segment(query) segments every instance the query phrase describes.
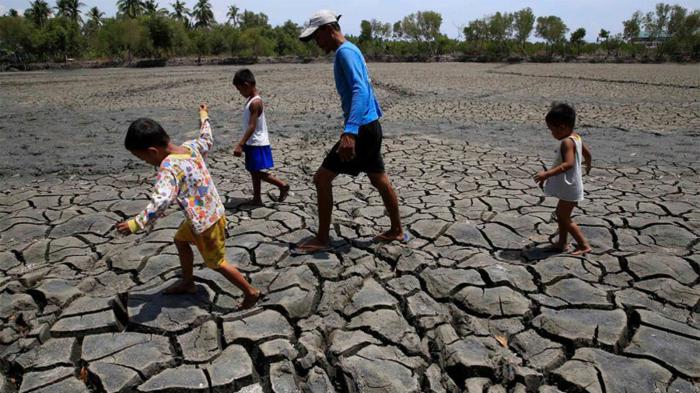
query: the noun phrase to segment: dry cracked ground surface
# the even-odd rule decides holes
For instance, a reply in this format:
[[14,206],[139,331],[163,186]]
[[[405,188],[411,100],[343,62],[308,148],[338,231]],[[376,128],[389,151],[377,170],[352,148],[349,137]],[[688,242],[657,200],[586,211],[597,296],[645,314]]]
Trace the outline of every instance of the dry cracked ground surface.
[[[272,201],[276,191],[264,188],[266,207],[253,209],[239,205],[252,188],[241,161],[221,146],[209,157],[209,165],[227,208],[228,230],[227,255],[266,296],[256,309],[235,311],[242,293],[196,259],[196,295],[164,296],[159,292],[179,276],[179,264],[172,238],[183,216],[173,211],[145,235],[117,237],[112,225],[137,213],[146,203],[155,172],[143,164],[124,160],[120,145],[125,123],[143,106],[165,117],[165,122],[191,124],[192,111],[162,109],[203,98],[185,87],[200,77],[213,86],[217,78],[200,71],[170,70],[171,81],[155,80],[167,94],[161,104],[129,78],[123,84],[62,74],[39,92],[32,81],[50,78],[42,74],[26,74],[10,92],[18,106],[4,105],[2,114],[39,139],[25,142],[35,162],[8,161],[3,170],[20,173],[0,194],[0,391],[28,393],[97,392],[542,392],[626,392],[697,393],[700,376],[700,286],[700,190],[697,161],[645,161],[643,165],[596,160],[592,174],[584,179],[588,197],[574,217],[595,248],[587,257],[545,254],[542,250],[556,232],[553,198],[544,198],[529,177],[549,162],[549,150],[537,154],[440,136],[390,136],[385,139],[385,162],[399,195],[403,222],[412,239],[406,243],[376,244],[369,240],[388,225],[381,199],[365,177],[339,177],[335,183],[333,251],[305,256],[290,256],[287,246],[310,235],[316,226],[315,192],[310,179],[334,137],[337,109],[332,86],[294,96],[299,81],[286,83],[269,67],[259,67],[266,79],[279,78],[280,94],[272,97],[279,128],[311,128],[304,115],[322,123],[324,130],[274,136],[276,173],[290,182],[293,192],[284,204]],[[511,111],[523,116],[546,107],[549,95],[528,101],[522,96],[540,69],[477,66],[513,79],[502,88],[506,103],[489,112],[492,98],[472,94],[473,108],[455,123],[480,125],[482,131]],[[435,93],[403,78],[404,64],[394,76],[387,65],[378,66],[378,93],[385,103],[388,125],[423,121],[418,117],[444,116],[420,109]],[[607,73],[610,80],[634,79],[669,95],[695,117],[664,129],[671,107],[631,125],[670,134],[697,127],[697,98],[674,75],[651,76],[632,67],[629,72]],[[73,148],[41,150],[41,137],[60,147],[67,142],[66,134],[46,132],[51,113],[58,129],[73,120],[79,136],[85,129],[104,144]],[[449,81],[475,85],[477,90],[499,87],[441,65],[437,89],[449,95]],[[555,69],[543,77],[554,87],[573,82]],[[238,131],[224,130],[214,114],[216,139],[227,143]],[[634,107],[596,91],[601,106]],[[587,109],[602,122],[623,122],[603,110]],[[68,169],[49,177],[46,156]],[[418,80],[430,70],[418,64],[411,74]],[[103,158],[91,173],[79,169],[81,162],[90,164]],[[223,87],[205,99],[225,101]],[[296,72],[319,72],[316,67],[288,66]],[[581,84],[582,96],[599,81]],[[100,110],[115,113],[111,118],[96,118]],[[540,114],[525,122],[536,128]],[[581,73],[579,78],[596,79],[598,74]],[[224,120],[238,124],[237,112]],[[109,80],[118,71],[104,71]],[[127,71],[137,76],[151,71]]]
[[[363,177],[336,180],[333,252],[291,257],[287,245],[310,235],[315,222],[315,193],[307,181],[318,160],[291,149],[318,139],[287,139],[277,147],[282,176],[291,181],[293,193],[282,205],[267,200],[267,207],[248,209],[236,206],[250,190],[241,162],[221,153],[210,156],[210,166],[228,205],[228,256],[267,295],[258,308],[237,313],[240,291],[198,261],[196,267],[197,294],[166,297],[159,292],[179,275],[179,263],[171,239],[182,218],[177,212],[162,219],[151,233],[136,237],[114,237],[113,224],[140,211],[148,192],[153,172],[126,172],[103,176],[41,181],[0,196],[0,247],[3,391],[18,385],[19,392],[299,391],[416,392],[484,391],[695,392],[700,374],[700,324],[697,320],[700,222],[696,168],[658,165],[644,168],[597,167],[586,180],[589,197],[576,218],[596,250],[585,258],[545,254],[540,250],[556,230],[551,216],[555,200],[544,198],[528,177],[543,165],[536,157],[519,157],[493,149],[431,138],[388,139],[385,156],[400,196],[403,221],[412,238],[407,244],[373,244],[370,237],[388,225],[380,198]],[[421,162],[406,159],[420,149]]]

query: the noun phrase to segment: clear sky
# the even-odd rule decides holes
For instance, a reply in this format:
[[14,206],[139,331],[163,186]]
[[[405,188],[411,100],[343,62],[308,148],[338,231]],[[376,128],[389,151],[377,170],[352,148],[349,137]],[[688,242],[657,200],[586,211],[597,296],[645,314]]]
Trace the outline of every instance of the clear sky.
[[[428,10],[440,12],[443,17],[442,32],[453,38],[458,37],[463,27],[471,20],[500,11],[513,11],[528,7],[532,8],[536,16],[556,15],[562,18],[571,31],[583,26],[587,32],[587,40],[594,41],[601,28],[609,30],[614,34],[622,31],[622,21],[628,18],[634,11],[639,10],[645,13],[653,9],[658,0],[498,0],[485,1],[465,0],[353,0],[343,1],[297,0],[210,0],[214,10],[216,20],[224,23],[228,6],[233,3],[242,10],[246,9],[267,14],[272,24],[277,25],[289,19],[301,25],[316,10],[326,8],[342,14],[341,25],[344,31],[353,34],[358,34],[361,20],[374,18],[384,22],[394,22],[413,12]],[[95,5],[110,17],[116,13],[116,0],[81,0],[85,5],[84,12]],[[0,0],[0,14],[4,14],[8,8],[15,8],[21,12],[29,6],[29,0]],[[700,9],[700,0],[680,0],[667,2],[671,4],[678,4],[690,9]],[[170,4],[175,0],[159,0],[159,6],[171,10]],[[187,6],[191,9],[196,0],[186,0]],[[55,6],[55,0],[47,0],[50,6]]]

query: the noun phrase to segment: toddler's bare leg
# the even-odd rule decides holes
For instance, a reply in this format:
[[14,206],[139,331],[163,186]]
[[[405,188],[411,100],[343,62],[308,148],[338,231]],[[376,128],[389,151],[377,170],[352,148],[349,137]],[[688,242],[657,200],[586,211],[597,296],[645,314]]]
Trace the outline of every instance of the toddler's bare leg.
[[[592,249],[577,224],[574,223],[571,219],[571,214],[573,210],[578,204],[575,202],[560,201],[558,207],[562,206],[563,216],[562,214],[564,229],[566,232],[571,233],[572,237],[576,240],[577,246],[572,255],[583,255],[591,251]],[[562,228],[562,221],[560,221],[560,232]]]
[[555,212],[557,218],[559,239],[553,245],[551,248],[554,251],[560,252],[564,252],[568,250],[568,224],[573,206],[568,202],[560,200],[557,205]]

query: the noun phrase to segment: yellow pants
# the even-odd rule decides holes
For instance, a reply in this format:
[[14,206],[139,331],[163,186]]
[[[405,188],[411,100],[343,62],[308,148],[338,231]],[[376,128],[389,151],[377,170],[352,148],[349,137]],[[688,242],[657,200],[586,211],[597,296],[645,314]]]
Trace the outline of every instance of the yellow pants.
[[174,240],[184,242],[195,244],[207,266],[212,269],[218,269],[225,261],[225,242],[226,238],[225,234],[226,220],[223,216],[213,225],[201,234],[195,234],[192,230],[189,220],[184,220],[174,236]]

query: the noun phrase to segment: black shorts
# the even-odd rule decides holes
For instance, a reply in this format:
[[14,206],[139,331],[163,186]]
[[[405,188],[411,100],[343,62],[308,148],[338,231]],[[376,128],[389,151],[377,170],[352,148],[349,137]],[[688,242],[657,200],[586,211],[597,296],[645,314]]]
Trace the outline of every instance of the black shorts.
[[362,172],[367,173],[381,173],[385,171],[383,159],[381,154],[382,128],[378,119],[359,128],[359,132],[356,138],[355,151],[356,157],[349,161],[343,162],[337,152],[339,142],[335,144],[324,160],[321,166],[326,169],[336,173],[340,173],[355,176]]

